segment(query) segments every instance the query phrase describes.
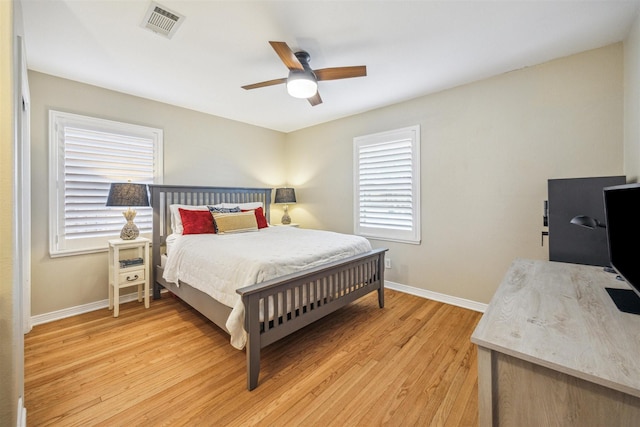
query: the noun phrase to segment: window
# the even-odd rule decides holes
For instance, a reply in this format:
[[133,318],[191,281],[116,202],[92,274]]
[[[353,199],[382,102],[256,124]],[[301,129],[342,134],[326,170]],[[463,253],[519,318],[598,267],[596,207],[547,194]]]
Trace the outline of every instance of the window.
[[[117,238],[125,222],[122,208],[107,208],[105,205],[111,182],[162,183],[162,163],[163,130],[49,110],[50,210],[50,253],[52,257],[107,250],[107,239]],[[151,208],[138,208],[135,222],[141,233],[150,233],[152,225]]]
[[421,236],[420,229],[420,126],[416,126],[354,138],[355,203],[354,216],[356,234],[372,238],[418,244]]

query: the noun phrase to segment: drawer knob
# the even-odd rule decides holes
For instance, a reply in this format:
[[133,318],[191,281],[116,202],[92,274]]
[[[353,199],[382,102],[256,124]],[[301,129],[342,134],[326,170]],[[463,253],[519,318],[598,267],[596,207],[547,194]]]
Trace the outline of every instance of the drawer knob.
[[132,278],[129,276],[126,277],[126,280],[129,281],[134,281],[138,279],[140,277],[137,274]]

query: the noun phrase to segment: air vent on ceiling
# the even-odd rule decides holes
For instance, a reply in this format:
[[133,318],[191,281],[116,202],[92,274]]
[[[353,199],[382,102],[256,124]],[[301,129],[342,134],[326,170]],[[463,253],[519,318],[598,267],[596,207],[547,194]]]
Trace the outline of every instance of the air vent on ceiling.
[[154,2],[151,2],[150,6],[146,13],[142,23],[142,26],[168,38],[172,37],[186,17]]

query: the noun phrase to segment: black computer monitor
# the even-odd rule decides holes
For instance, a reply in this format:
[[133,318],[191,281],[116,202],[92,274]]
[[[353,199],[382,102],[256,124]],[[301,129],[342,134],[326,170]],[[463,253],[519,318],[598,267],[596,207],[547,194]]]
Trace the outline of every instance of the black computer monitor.
[[615,271],[627,282],[631,289],[605,288],[617,306],[621,311],[640,315],[640,184],[628,184],[616,186],[605,187],[603,191],[606,222],[606,231],[610,262]]

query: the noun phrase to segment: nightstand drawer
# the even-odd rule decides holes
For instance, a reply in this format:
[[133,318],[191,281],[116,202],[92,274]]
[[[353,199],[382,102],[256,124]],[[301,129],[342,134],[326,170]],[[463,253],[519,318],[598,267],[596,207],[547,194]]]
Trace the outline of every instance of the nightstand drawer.
[[143,266],[142,268],[122,270],[120,270],[119,279],[119,284],[133,283],[138,281],[145,280],[145,269]]

